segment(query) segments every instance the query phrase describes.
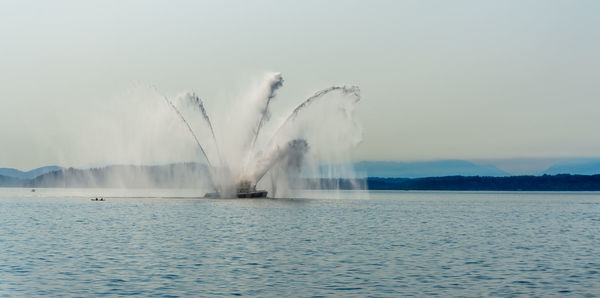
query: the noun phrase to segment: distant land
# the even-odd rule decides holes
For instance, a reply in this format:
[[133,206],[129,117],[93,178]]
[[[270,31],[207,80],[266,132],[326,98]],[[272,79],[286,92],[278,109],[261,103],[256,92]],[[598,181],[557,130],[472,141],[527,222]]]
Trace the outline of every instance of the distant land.
[[364,161],[355,164],[355,169],[359,175],[367,177],[410,178],[416,178],[450,176],[483,176],[498,177],[511,176],[555,174],[589,175],[600,174],[600,158],[585,158],[541,159],[533,158],[527,159],[524,158],[520,159],[505,159],[477,161],[455,160],[422,161],[412,162],[378,161]]
[[[356,171],[370,189],[377,190],[509,190],[579,190],[600,191],[600,158],[556,159],[545,169],[529,175],[514,175],[497,167],[493,164],[460,160],[450,160],[407,162],[365,161],[354,164]],[[85,169],[64,168],[57,166],[49,166],[27,171],[5,168],[0,168],[0,187],[79,187],[144,188],[148,187],[161,188],[208,187],[204,178],[208,170],[204,165],[197,163],[182,163],[176,164],[148,166],[118,165]],[[314,187],[318,184],[326,187],[333,182],[342,186],[350,184],[348,179],[324,179],[310,180]]]
[[585,159],[572,159],[559,161],[544,171],[544,174],[558,174],[565,173],[587,175],[592,175],[600,173],[600,158],[589,158]]
[[363,161],[359,162],[354,165],[355,170],[359,176],[374,177],[405,178],[412,178],[433,177],[458,175],[467,176],[491,176],[495,177],[506,176],[511,176],[510,173],[503,171],[492,165],[477,165],[471,162],[462,160],[441,160],[439,161],[407,162]]
[[[581,175],[559,174],[557,175],[527,176],[493,177],[466,176],[454,176],[419,178],[410,179],[404,178],[367,178],[368,189],[373,190],[428,190],[451,191],[600,191],[600,175]],[[345,185],[343,182],[339,185]]]
[[147,166],[125,165],[116,165],[98,168],[86,169],[73,169],[75,168],[62,169],[40,175],[32,179],[22,180],[24,187],[44,187],[105,188],[208,188],[208,181],[203,177],[207,177],[208,170],[203,164],[193,163],[180,163],[175,164]]
[[[408,162],[386,161],[363,161],[353,164],[358,176],[363,177],[408,178],[416,178],[450,176],[485,176],[496,177],[529,175],[560,174],[589,175],[600,174],[600,158],[588,158],[538,159],[534,158],[528,159],[520,159],[476,160],[478,161],[456,160],[412,161]],[[23,179],[32,179],[43,174],[63,169],[58,166],[47,166],[28,171],[23,171],[10,168],[0,168],[0,175],[8,177]]]
[[63,169],[57,166],[46,166],[28,171],[23,171],[11,168],[0,168],[0,175],[3,176],[21,179],[32,179],[43,174]]

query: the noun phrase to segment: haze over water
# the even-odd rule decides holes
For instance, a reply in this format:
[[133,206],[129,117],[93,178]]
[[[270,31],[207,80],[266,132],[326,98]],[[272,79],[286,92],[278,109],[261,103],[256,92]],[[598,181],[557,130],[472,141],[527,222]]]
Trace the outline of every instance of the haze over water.
[[[302,196],[320,199],[236,200],[189,198],[194,192],[189,190],[168,191],[164,190],[112,191],[114,195],[131,197],[107,198],[107,202],[91,202],[88,198],[101,190],[41,189],[34,193],[27,189],[1,189],[0,198],[0,294],[11,296],[99,296],[136,294],[146,296],[248,295],[253,296],[360,296],[439,295],[470,296],[493,295],[505,296],[524,295],[547,296],[565,295],[592,296],[600,295],[600,240],[597,236],[600,226],[600,193],[390,192],[342,192],[339,199],[328,199],[336,195],[326,192],[307,192]],[[148,194],[188,198],[148,198]]]

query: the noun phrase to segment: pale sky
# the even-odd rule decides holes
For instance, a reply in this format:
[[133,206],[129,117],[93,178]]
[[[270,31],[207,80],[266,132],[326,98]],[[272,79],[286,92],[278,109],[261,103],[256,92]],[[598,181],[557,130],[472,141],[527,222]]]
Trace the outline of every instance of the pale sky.
[[266,71],[282,71],[285,81],[277,100],[296,104],[317,90],[336,84],[360,85],[363,99],[356,108],[357,118],[364,128],[364,140],[352,155],[355,160],[376,160],[483,159],[537,157],[542,158],[600,156],[600,1],[393,1],[1,1],[0,7],[0,167],[28,169],[46,165],[78,166],[103,162],[77,151],[82,150],[75,142],[91,137],[110,138],[110,134],[84,128],[86,121],[107,110],[103,105],[138,84],[149,84],[170,95],[189,89],[199,94],[209,108]]

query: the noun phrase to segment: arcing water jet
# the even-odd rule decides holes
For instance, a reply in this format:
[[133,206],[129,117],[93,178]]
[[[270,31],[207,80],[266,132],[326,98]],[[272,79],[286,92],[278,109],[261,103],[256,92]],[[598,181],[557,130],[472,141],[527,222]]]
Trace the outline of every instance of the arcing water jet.
[[[165,100],[186,126],[196,142],[210,170],[210,179],[216,192],[206,195],[220,197],[266,197],[267,190],[256,190],[257,186],[270,171],[269,179],[273,193],[279,184],[276,180],[284,180],[289,189],[292,178],[297,179],[318,175],[317,170],[321,164],[340,162],[339,157],[360,142],[361,134],[360,126],[352,119],[354,106],[360,99],[360,89],[356,86],[335,86],[321,90],[308,98],[290,112],[288,117],[278,119],[278,123],[270,123],[270,114],[269,107],[276,92],[283,84],[281,73],[275,73],[268,76],[260,87],[241,104],[247,108],[240,110],[243,115],[232,118],[238,120],[238,129],[223,129],[228,138],[218,138],[202,101],[195,93],[187,93],[175,104],[165,96]],[[199,139],[196,130],[207,129],[212,140]],[[225,141],[233,139],[239,143],[235,147]],[[204,149],[211,144],[213,150],[208,152]],[[188,119],[190,118],[199,119],[195,122]],[[268,125],[272,125],[270,130],[266,129]]]

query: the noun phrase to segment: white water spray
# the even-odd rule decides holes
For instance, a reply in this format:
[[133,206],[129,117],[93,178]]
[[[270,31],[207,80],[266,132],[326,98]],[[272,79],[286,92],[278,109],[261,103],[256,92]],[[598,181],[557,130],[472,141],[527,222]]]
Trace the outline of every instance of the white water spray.
[[[294,188],[294,183],[300,183],[308,178],[341,178],[340,172],[332,171],[325,174],[321,167],[347,163],[349,161],[348,152],[361,141],[361,128],[354,120],[353,115],[354,107],[360,99],[360,89],[356,86],[334,86],[320,91],[308,98],[290,112],[289,116],[272,121],[269,108],[276,91],[283,85],[281,73],[274,73],[267,76],[261,85],[235,105],[240,109],[235,113],[234,109],[230,110],[230,126],[221,128],[222,135],[216,134],[203,102],[193,93],[187,93],[173,101],[165,97],[165,100],[190,131],[210,169],[212,185],[220,196],[235,196],[241,189],[254,191],[257,185],[262,184],[275,196]],[[208,133],[206,138],[198,137],[203,129]],[[345,178],[355,178],[352,174],[344,173]]]

